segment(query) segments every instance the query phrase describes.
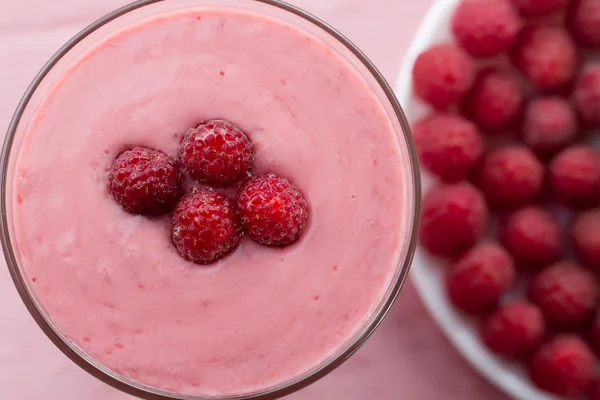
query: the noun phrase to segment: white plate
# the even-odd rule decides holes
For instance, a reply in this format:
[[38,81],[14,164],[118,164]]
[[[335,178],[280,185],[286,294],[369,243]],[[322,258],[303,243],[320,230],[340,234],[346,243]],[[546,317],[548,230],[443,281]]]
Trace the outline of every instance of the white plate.
[[[456,311],[449,302],[446,295],[444,283],[444,276],[447,269],[443,262],[417,250],[411,270],[411,277],[424,304],[438,325],[453,344],[472,366],[499,388],[514,399],[525,400],[561,400],[537,389],[530,382],[525,372],[516,364],[505,361],[489,352],[479,338],[477,327],[474,322]],[[420,26],[407,52],[395,87],[395,91],[410,123],[420,119],[430,110],[416,98],[412,91],[412,67],[417,56],[424,50],[436,43],[451,42],[452,38],[449,27],[449,22],[455,8],[460,0],[436,0],[432,6]],[[432,178],[422,171],[423,189],[425,193],[432,184]]]

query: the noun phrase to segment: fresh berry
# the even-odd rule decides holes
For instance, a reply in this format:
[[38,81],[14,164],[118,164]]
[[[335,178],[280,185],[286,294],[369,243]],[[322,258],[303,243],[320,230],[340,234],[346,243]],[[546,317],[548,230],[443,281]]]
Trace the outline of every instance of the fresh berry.
[[600,209],[594,209],[582,213],[575,217],[571,227],[571,237],[574,249],[581,261],[596,271],[600,272]]
[[509,0],[463,0],[457,8],[452,20],[452,30],[458,42],[467,52],[476,57],[488,57],[496,55],[508,48],[514,41],[521,27],[520,19]]
[[596,380],[596,381],[592,386],[592,388],[589,395],[589,399],[592,400],[600,400],[600,380]]
[[524,29],[517,39],[514,49],[513,58],[515,64],[540,90],[555,90],[563,88],[572,81],[577,65],[577,49],[567,32],[559,28],[547,27],[530,27]]
[[583,67],[576,81],[573,93],[573,102],[579,113],[587,124],[596,126],[600,125],[600,62],[590,62]]
[[529,17],[545,15],[555,12],[560,10],[566,6],[569,0],[512,0],[514,5],[515,5],[523,16]]
[[585,46],[600,46],[600,0],[578,0],[573,2],[573,9],[569,16],[569,26],[572,34],[579,43]]
[[288,180],[271,173],[251,178],[243,184],[238,197],[238,207],[243,226],[251,239],[261,244],[275,246],[281,246],[291,244],[301,236],[307,223],[309,214],[308,205],[300,190]]
[[465,111],[472,120],[484,128],[489,129],[499,129],[513,122],[520,112],[524,96],[523,86],[517,75],[506,71],[489,69],[483,71],[479,74],[465,103]]
[[537,306],[527,302],[516,302],[502,307],[483,320],[480,330],[482,338],[487,347],[497,354],[509,357],[516,357],[524,355],[536,349],[543,339],[545,332],[545,323],[542,313]]
[[413,134],[421,163],[433,173],[445,181],[457,181],[465,178],[482,153],[483,147],[479,131],[473,123],[457,115],[445,113],[431,115],[413,126]]
[[245,178],[253,166],[254,160],[253,146],[247,135],[240,129],[228,121],[222,120],[210,120],[193,129],[187,131],[181,144],[181,160],[191,176],[200,181],[214,186],[223,187],[229,186]]
[[474,66],[467,54],[457,46],[449,44],[442,44],[434,46],[420,54],[416,60],[413,69],[413,87],[417,96],[437,109],[444,109],[458,102],[469,91],[474,79]]
[[531,379],[539,388],[557,395],[568,397],[574,397],[584,395],[592,384],[595,372],[595,361],[592,351],[579,337],[572,335],[560,335],[543,344],[532,357],[529,366],[529,371]]
[[487,223],[488,213],[483,197],[480,192],[468,183],[441,185],[433,188],[425,195],[422,206],[420,237],[421,244],[432,253],[442,255],[452,255],[465,250],[473,244],[482,233]]
[[594,318],[592,322],[591,337],[590,337],[592,345],[597,352],[600,352],[600,309],[595,312]]
[[176,161],[160,151],[141,147],[137,147],[120,154],[113,163],[109,176],[109,183],[110,189],[117,203],[130,213],[139,214],[159,214],[171,211],[179,199],[180,193],[181,174]]
[[529,103],[525,109],[522,129],[523,141],[527,145],[537,154],[543,158],[552,156],[564,148],[574,140],[577,133],[577,118],[574,110],[570,103],[559,97],[542,97],[534,100]]
[[600,160],[598,152],[594,148],[583,145],[578,145],[566,149],[559,153],[551,162],[549,166],[549,183],[555,197],[564,204],[576,208],[582,208],[591,207],[597,205],[600,199]]
[[529,288],[529,296],[533,303],[540,307],[548,323],[554,325],[565,326],[577,324],[584,321],[593,312],[598,295],[596,281],[592,273],[571,261],[562,261],[542,270],[531,282]]
[[[513,262],[509,254],[500,246],[492,243],[482,243],[475,246],[461,257],[451,268],[447,276],[446,282],[449,299],[458,309],[470,314],[479,314],[495,306],[500,297],[507,291],[513,282],[515,275]],[[447,231],[450,236],[452,231]]]
[[492,151],[484,158],[479,175],[479,184],[487,198],[492,204],[504,207],[508,207],[524,205],[535,199],[540,193],[543,185],[544,175],[544,167],[530,150],[521,146],[507,146]]
[[213,263],[235,249],[240,242],[243,232],[236,210],[235,203],[224,194],[207,189],[205,190],[194,190],[185,196],[176,207],[172,217],[172,240],[182,257],[195,263],[205,265]]
[[502,226],[500,233],[500,240],[504,246],[517,262],[527,266],[531,266],[536,267],[556,261],[559,257],[561,253],[561,231],[558,223],[556,219],[551,213],[544,209],[539,207],[530,206],[519,210],[510,215]]

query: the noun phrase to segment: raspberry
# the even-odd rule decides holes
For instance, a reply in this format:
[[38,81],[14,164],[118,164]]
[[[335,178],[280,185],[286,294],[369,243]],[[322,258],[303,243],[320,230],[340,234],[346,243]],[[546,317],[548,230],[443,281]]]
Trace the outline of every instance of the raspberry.
[[508,48],[514,41],[521,27],[520,19],[509,0],[463,0],[457,8],[452,20],[452,30],[458,42],[467,52],[476,57],[488,57],[496,55]]
[[568,0],[512,0],[514,4],[518,9],[522,15],[527,17],[538,16],[549,14],[559,10],[563,8],[568,4]]
[[451,268],[447,276],[446,284],[449,297],[452,303],[459,309],[470,314],[477,314],[485,311],[494,306],[500,298],[509,288],[513,282],[515,275],[513,262],[509,254],[500,246],[492,243],[482,243],[475,246],[460,258]]
[[595,270],[600,272],[600,209],[589,210],[576,216],[571,227],[571,237],[574,249],[582,262]]
[[199,181],[215,186],[222,187],[230,186],[246,177],[253,166],[254,160],[253,146],[246,134],[240,129],[228,121],[220,120],[210,120],[193,129],[187,131],[181,144],[181,158],[184,165],[192,176]]
[[187,194],[176,207],[172,217],[172,240],[180,254],[187,260],[204,265],[211,264],[232,251],[239,245],[243,231],[236,212],[235,204],[224,194],[210,190],[200,190],[194,189],[191,193]]
[[251,178],[244,183],[240,191],[238,199],[239,210],[243,226],[252,240],[264,245],[281,246],[291,244],[300,237],[307,223],[309,214],[307,202],[297,187],[289,181],[272,173],[261,176]]
[[592,324],[591,335],[591,343],[597,351],[600,351],[600,311],[596,311]]
[[480,330],[482,338],[487,347],[495,353],[503,356],[512,357],[522,356],[536,349],[541,342],[545,333],[545,324],[542,313],[536,306],[527,302],[516,302],[499,309],[483,320]]
[[180,192],[181,174],[176,161],[160,151],[141,147],[137,147],[120,154],[113,163],[109,176],[109,183],[110,189],[117,203],[128,212],[136,214],[158,214],[168,212],[174,207],[179,198]]
[[474,77],[474,66],[467,54],[457,46],[449,44],[442,44],[434,46],[420,54],[416,60],[413,69],[413,82],[414,90],[417,96],[437,109],[444,109],[458,102],[465,95],[472,85]]
[[513,54],[513,59],[516,66],[541,90],[555,90],[563,88],[572,81],[577,65],[577,49],[567,32],[559,28],[547,27],[530,27],[524,29],[517,39]]
[[584,208],[597,205],[600,198],[600,160],[599,155],[594,148],[584,145],[577,145],[564,150],[555,157],[551,162],[549,166],[549,183],[555,197],[563,203],[569,206],[577,208]]
[[538,207],[530,206],[515,212],[507,218],[500,231],[500,240],[507,250],[515,259],[515,260],[528,266],[542,266],[555,261],[559,258],[561,251],[561,231],[558,223],[555,217],[549,212],[542,208]]
[[557,395],[568,397],[580,396],[586,393],[593,381],[595,369],[595,361],[591,350],[579,337],[572,335],[560,335],[544,343],[533,356],[529,365],[529,371],[531,379],[539,388]]
[[445,181],[457,181],[465,178],[482,153],[483,147],[479,132],[476,126],[467,120],[457,115],[441,113],[429,117],[413,125],[413,134],[421,162],[433,173]]
[[587,46],[600,46],[600,0],[579,0],[574,2],[572,11],[569,16],[569,27],[574,38],[581,44]]
[[489,201],[494,204],[503,207],[524,205],[535,199],[540,193],[543,185],[544,175],[544,167],[527,148],[519,146],[508,146],[491,151],[484,159],[479,176],[480,186]]
[[460,183],[436,186],[425,195],[422,206],[420,237],[421,244],[432,253],[443,255],[452,255],[465,250],[473,244],[482,233],[487,223],[488,213],[483,197],[474,187],[467,183]]
[[549,324],[562,326],[576,324],[584,321],[593,311],[597,298],[597,291],[596,282],[593,274],[574,263],[569,261],[561,261],[547,268],[538,274],[531,282],[529,288],[529,297],[542,311]]
[[501,128],[513,122],[518,115],[520,111],[524,96],[523,86],[518,76],[506,71],[488,69],[479,74],[465,103],[466,111],[470,118],[481,126],[488,129],[496,129]]
[[576,81],[573,93],[573,101],[579,113],[586,123],[594,125],[600,124],[600,62],[590,62],[583,67]]
[[564,148],[575,139],[578,127],[575,112],[570,104],[562,98],[556,97],[543,97],[531,101],[527,106],[524,114],[522,130],[523,140],[535,153],[544,158],[551,156]]
[[589,399],[592,400],[600,400],[600,380],[597,380],[593,385],[590,394]]

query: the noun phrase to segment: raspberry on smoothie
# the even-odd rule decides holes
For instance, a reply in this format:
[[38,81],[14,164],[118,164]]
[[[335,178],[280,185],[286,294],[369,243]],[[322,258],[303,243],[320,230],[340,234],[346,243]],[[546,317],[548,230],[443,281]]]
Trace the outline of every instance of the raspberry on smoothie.
[[264,175],[248,179],[241,188],[237,200],[242,223],[250,238],[257,242],[265,245],[276,246],[288,245],[297,240],[302,233],[308,221],[308,204],[299,189],[287,179],[269,173]]
[[121,205],[126,211],[136,214],[158,214],[171,211],[180,197],[181,190],[180,186],[182,175],[175,160],[160,151],[138,147],[124,152],[117,157],[112,166],[109,177],[111,191],[117,203]]
[[198,180],[218,187],[229,186],[245,178],[250,172],[254,163],[254,152],[252,143],[245,133],[229,121],[221,120],[211,120],[187,131],[181,144],[181,161],[191,176]]
[[182,256],[186,259],[201,264],[210,264],[236,248],[240,243],[243,233],[234,203],[224,194],[208,190],[197,191],[193,189],[192,193],[187,194],[176,207],[173,214],[172,231],[173,242]]

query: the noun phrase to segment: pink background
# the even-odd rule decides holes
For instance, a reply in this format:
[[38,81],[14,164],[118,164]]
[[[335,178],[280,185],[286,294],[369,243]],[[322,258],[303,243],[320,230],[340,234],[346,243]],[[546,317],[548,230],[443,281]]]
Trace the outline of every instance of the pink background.
[[[390,400],[394,399],[445,400],[473,399],[502,400],[506,398],[485,382],[461,359],[426,313],[409,281],[400,296],[391,314],[368,343],[342,367],[316,384],[292,396],[289,400]],[[132,400],[132,398],[101,384],[69,362],[49,341],[36,326],[18,297],[5,267],[0,266],[0,398],[14,400]],[[0,131],[4,132],[21,95],[37,71],[62,43],[86,25],[110,10],[126,4],[128,0],[0,0]],[[295,0],[291,2],[324,19],[347,35],[372,58],[393,84],[408,43],[432,0]]]

